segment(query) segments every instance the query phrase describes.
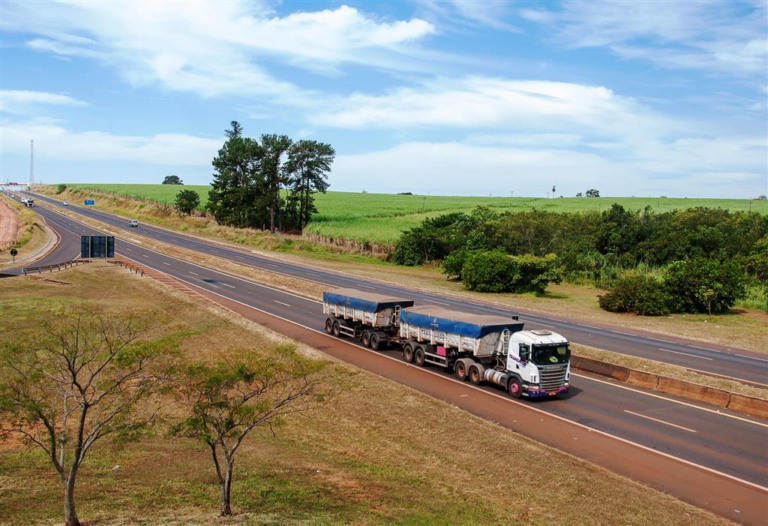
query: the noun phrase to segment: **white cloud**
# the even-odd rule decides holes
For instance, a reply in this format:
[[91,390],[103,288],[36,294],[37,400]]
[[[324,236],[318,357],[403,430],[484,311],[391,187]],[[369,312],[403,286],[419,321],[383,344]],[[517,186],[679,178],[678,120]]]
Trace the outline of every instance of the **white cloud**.
[[223,143],[223,138],[217,139],[197,137],[184,134],[162,133],[149,136],[137,136],[117,135],[101,131],[89,131],[79,132],[68,130],[59,123],[43,119],[18,122],[5,119],[1,122],[0,153],[4,155],[17,154],[28,154],[30,138],[34,138],[36,147],[36,156],[46,159],[93,162],[100,161],[120,162],[125,161],[151,163],[162,165],[197,166],[210,166],[211,161]]
[[768,16],[765,2],[711,1],[707,2],[679,1],[608,0],[596,2],[589,0],[570,0],[563,3],[562,10],[522,9],[519,15],[530,21],[554,25],[560,41],[569,47],[589,47],[606,46],[619,56],[632,59],[642,58],[668,68],[686,68],[719,71],[742,76],[759,75],[763,80],[768,66],[768,44],[766,20]]
[[[512,191],[515,196],[545,196],[554,184],[559,194],[572,196],[589,188],[598,188],[602,195],[673,196],[736,198],[752,197],[765,192],[765,148],[750,149],[760,140],[745,143],[716,140],[699,140],[649,147],[641,153],[646,157],[630,162],[612,160],[595,153],[587,153],[565,148],[554,149],[542,145],[504,146],[482,145],[460,142],[427,143],[423,142],[405,143],[386,150],[337,157],[330,180],[333,189],[390,193],[404,191],[417,193],[509,196]],[[724,157],[726,153],[737,158]]]
[[199,1],[193,3],[138,1],[134,2],[48,2],[43,10],[34,2],[4,2],[0,26],[3,30],[35,34],[27,43],[32,49],[67,56],[79,56],[95,59],[115,69],[135,86],[158,84],[173,90],[196,92],[206,96],[229,94],[268,95],[285,99],[301,99],[307,95],[290,83],[278,80],[266,71],[264,63],[270,56],[312,70],[332,70],[340,64],[353,63],[382,68],[413,69],[412,45],[432,33],[435,27],[425,21],[416,19],[387,22],[378,20],[347,6],[317,12],[297,12],[281,18],[255,3]]
[[18,114],[27,112],[31,109],[43,105],[84,106],[88,105],[84,102],[76,99],[67,95],[46,92],[22,90],[0,90],[0,112],[13,113]]
[[417,3],[420,9],[430,18],[438,20],[444,25],[450,26],[458,23],[466,25],[490,27],[496,29],[520,33],[520,29],[509,22],[512,11],[512,2],[503,0],[418,0]]
[[655,130],[673,133],[681,126],[651,111],[631,98],[617,95],[605,87],[560,82],[509,80],[484,77],[469,77],[455,80],[442,78],[427,82],[418,87],[399,88],[381,96],[358,94],[328,102],[327,108],[309,116],[312,122],[326,126],[355,129],[364,128],[444,127],[463,128],[490,128],[513,130],[519,133],[544,132],[562,133],[567,132],[587,133],[599,136],[617,135],[630,136]]

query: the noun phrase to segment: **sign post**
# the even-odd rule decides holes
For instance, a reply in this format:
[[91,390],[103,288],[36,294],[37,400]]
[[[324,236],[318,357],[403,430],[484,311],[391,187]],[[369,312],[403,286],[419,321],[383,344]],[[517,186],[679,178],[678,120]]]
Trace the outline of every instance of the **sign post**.
[[115,240],[114,236],[91,236],[83,235],[81,238],[81,257],[86,259],[93,258],[114,258]]
[[15,257],[18,253],[17,249],[13,248],[10,251],[10,256],[11,254],[13,261],[11,262],[15,263]]

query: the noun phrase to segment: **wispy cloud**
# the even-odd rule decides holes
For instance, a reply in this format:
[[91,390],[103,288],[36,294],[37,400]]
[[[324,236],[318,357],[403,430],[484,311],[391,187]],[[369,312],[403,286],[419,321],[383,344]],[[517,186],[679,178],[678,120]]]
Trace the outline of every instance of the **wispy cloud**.
[[75,106],[87,106],[85,102],[76,99],[67,95],[47,92],[23,90],[0,90],[0,112],[12,113],[17,114],[22,113],[26,113],[33,109],[42,105],[48,106],[52,105]]
[[445,25],[454,25],[458,23],[466,25],[482,26],[519,33],[521,29],[509,22],[512,14],[512,2],[507,0],[418,0],[417,3],[419,7],[428,17],[438,21]]
[[90,131],[78,132],[67,129],[59,122],[48,119],[38,119],[19,121],[4,119],[0,122],[3,132],[0,141],[0,153],[4,155],[13,154],[28,154],[30,138],[34,138],[41,158],[72,161],[85,161],[89,163],[100,161],[138,161],[169,166],[210,166],[211,160],[223,143],[223,139],[202,138],[184,134],[164,133],[147,136],[121,135],[100,131]]
[[27,44],[37,51],[95,59],[115,69],[135,86],[158,84],[173,90],[196,92],[206,96],[231,94],[248,95],[266,95],[285,98],[305,96],[299,88],[270,74],[265,64],[271,57],[313,71],[330,71],[341,65],[350,63],[395,70],[415,69],[412,53],[416,44],[435,31],[430,23],[420,19],[381,21],[349,6],[311,12],[296,12],[283,17],[277,16],[262,5],[253,3],[200,1],[191,3],[141,2],[48,2],[42,10],[38,4],[26,2],[4,2],[1,26],[3,30],[32,34]]
[[703,2],[688,1],[664,2],[645,0],[626,1],[610,0],[595,2],[588,0],[570,0],[563,3],[561,9],[523,9],[518,13],[529,21],[553,25],[559,40],[568,47],[607,47],[619,57],[648,60],[665,67],[698,69],[723,72],[736,75],[759,75],[763,80],[768,66],[768,15],[765,2],[719,0]]

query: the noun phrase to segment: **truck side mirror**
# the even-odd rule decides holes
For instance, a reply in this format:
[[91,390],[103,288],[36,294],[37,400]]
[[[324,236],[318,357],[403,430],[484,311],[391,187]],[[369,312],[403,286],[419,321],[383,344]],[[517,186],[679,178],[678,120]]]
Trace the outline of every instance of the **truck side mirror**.
[[521,344],[519,353],[520,355],[520,360],[525,363],[529,361],[530,357],[530,350],[527,345],[522,345]]

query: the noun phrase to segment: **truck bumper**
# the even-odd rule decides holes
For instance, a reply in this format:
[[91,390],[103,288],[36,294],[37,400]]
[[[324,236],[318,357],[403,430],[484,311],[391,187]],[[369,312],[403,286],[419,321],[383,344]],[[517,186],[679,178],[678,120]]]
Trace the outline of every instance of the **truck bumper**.
[[548,391],[542,390],[537,387],[533,388],[528,388],[524,387],[524,391],[521,395],[533,398],[552,397],[567,393],[569,390],[569,385],[567,384],[558,389]]

